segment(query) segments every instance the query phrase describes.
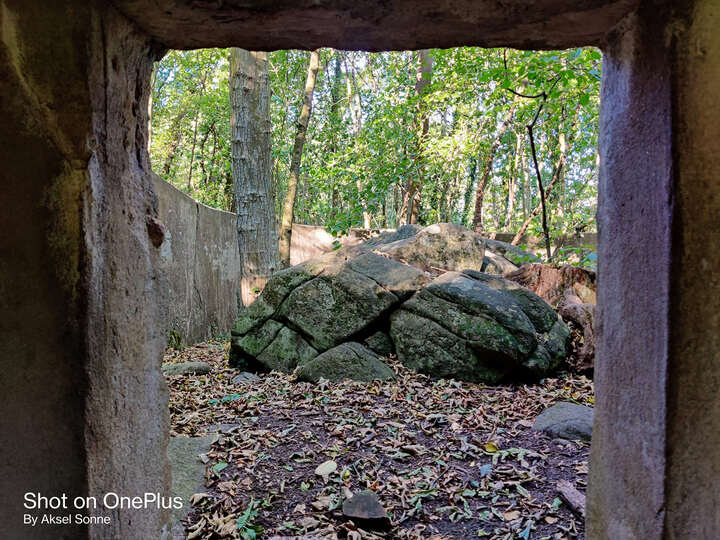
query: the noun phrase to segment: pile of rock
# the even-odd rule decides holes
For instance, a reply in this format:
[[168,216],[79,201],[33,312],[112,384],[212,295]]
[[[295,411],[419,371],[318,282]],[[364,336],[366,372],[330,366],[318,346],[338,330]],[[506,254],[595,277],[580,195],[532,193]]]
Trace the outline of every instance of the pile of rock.
[[[481,271],[489,266],[485,239],[465,228],[447,223],[423,228],[403,228],[359,246],[343,249],[276,273],[255,302],[241,313],[232,332],[230,361],[233,366],[250,371],[292,371],[299,366],[298,377],[307,380],[354,378],[360,380],[392,378],[394,372],[379,359],[395,351],[402,364],[431,376],[492,383],[514,378],[541,377],[553,371],[566,356],[569,331],[552,308],[535,294],[513,282]],[[513,263],[495,251],[492,256]]]

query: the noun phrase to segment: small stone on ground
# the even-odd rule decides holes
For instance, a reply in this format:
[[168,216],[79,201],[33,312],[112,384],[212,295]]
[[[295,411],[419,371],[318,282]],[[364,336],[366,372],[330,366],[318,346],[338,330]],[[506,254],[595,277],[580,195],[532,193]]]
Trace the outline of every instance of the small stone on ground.
[[342,506],[343,514],[350,519],[358,521],[358,523],[373,528],[387,528],[390,524],[387,512],[380,502],[377,495],[372,490],[365,490],[356,494],[351,498],[345,501]]
[[593,408],[586,406],[568,402],[560,402],[550,407],[541,413],[537,418],[533,426],[533,430],[544,431],[549,435],[554,437],[572,440],[591,440],[593,421]]
[[232,382],[236,384],[251,383],[258,382],[262,381],[260,377],[252,373],[248,372],[243,372],[233,378]]
[[162,364],[162,371],[166,376],[185,375],[201,375],[209,373],[211,369],[210,365],[204,362],[185,362],[177,363],[167,362]]

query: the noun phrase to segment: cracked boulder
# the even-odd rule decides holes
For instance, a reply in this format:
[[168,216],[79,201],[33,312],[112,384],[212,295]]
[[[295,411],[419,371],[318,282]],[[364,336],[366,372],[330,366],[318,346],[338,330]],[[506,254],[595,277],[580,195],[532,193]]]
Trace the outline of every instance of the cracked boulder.
[[389,331],[389,314],[428,281],[426,274],[420,270],[366,250],[342,251],[337,252],[276,273],[269,281],[260,297],[241,313],[232,332],[230,365],[250,371],[265,371],[276,370],[289,372],[320,354],[348,341],[362,341],[367,339],[374,344],[378,342],[377,334]]
[[538,378],[552,372],[567,355],[568,329],[555,312],[542,299],[513,283],[496,276],[469,271],[465,273],[449,272],[438,277],[401,306],[391,317],[391,334],[399,359],[408,367],[433,377],[448,377],[477,382],[496,383],[506,380],[529,377]]
[[569,331],[553,309],[538,296],[514,282],[480,271],[485,260],[485,241],[472,231],[455,225],[441,224],[423,228],[407,227],[361,245],[348,247],[274,274],[258,299],[240,314],[231,335],[230,365],[247,371],[260,372],[275,370],[290,373],[297,369],[299,378],[307,381],[350,379],[367,381],[392,377],[394,372],[379,359],[394,352],[406,366],[431,376],[490,383],[512,379],[539,378],[553,371],[566,356]]

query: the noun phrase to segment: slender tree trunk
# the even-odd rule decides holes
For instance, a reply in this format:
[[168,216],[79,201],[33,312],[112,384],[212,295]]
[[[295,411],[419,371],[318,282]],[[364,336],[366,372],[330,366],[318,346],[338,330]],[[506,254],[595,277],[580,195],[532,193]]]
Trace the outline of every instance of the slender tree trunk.
[[[342,77],[341,58],[338,52],[334,50],[334,71],[332,84],[330,90],[330,96],[331,102],[330,106],[329,123],[331,131],[330,138],[330,152],[333,157],[339,148],[338,138],[340,119],[339,109],[340,101],[340,85],[342,81]],[[339,212],[339,191],[335,177],[333,178],[332,192],[331,197],[331,217],[336,218]]]
[[517,176],[520,163],[520,158],[523,151],[522,141],[525,139],[517,135],[515,152],[511,174],[508,183],[508,191],[505,218],[503,224],[504,229],[507,231],[511,224],[514,211],[517,188]]
[[178,147],[179,147],[182,137],[180,126],[182,122],[187,115],[187,110],[182,110],[173,120],[169,131],[172,137],[171,144],[162,169],[166,180],[169,180],[172,164],[176,156]]
[[417,162],[417,169],[420,177],[416,177],[410,184],[408,191],[408,196],[409,214],[408,219],[409,223],[414,224],[418,223],[418,219],[422,190],[422,176],[424,173],[424,168],[421,163],[422,159],[422,150],[429,128],[429,120],[423,105],[423,98],[427,87],[431,82],[433,70],[433,59],[428,49],[423,49],[418,52],[418,63],[416,72],[415,87],[415,92],[418,97],[417,114],[416,119],[418,127],[417,130],[418,136],[416,153],[415,158]]
[[233,47],[230,60],[231,141],[232,163],[232,178],[237,219],[238,243],[242,268],[241,295],[244,306],[252,303],[276,268],[276,251],[277,247],[274,202],[272,194],[271,128],[269,111],[270,89],[266,52],[251,52]]
[[[347,74],[346,81],[346,92],[349,110],[353,126],[353,133],[356,141],[360,134],[362,126],[362,104],[355,76],[355,65],[353,59],[350,55],[351,61],[348,67],[347,56],[345,58],[345,69]],[[362,197],[363,186],[359,177],[356,178],[356,188],[362,204],[363,228],[370,229],[370,224],[371,216]]]
[[297,125],[297,130],[292,155],[287,189],[284,201],[281,219],[281,226],[279,244],[279,252],[280,262],[283,267],[290,266],[290,256],[292,227],[297,190],[303,149],[306,137],[307,129],[312,110],[312,101],[319,64],[319,51],[310,52],[308,69],[303,102]]
[[569,145],[574,139],[575,133],[574,129],[577,122],[580,108],[578,104],[569,129],[569,134],[567,138],[561,132],[558,138],[559,154],[554,170],[553,176],[549,184],[544,187],[544,198],[541,193],[541,200],[530,213],[521,226],[512,240],[511,244],[516,245],[519,243],[533,219],[543,211],[543,206],[549,195],[554,187],[563,176],[567,157],[567,152]]
[[[188,170],[187,189],[189,193],[192,191],[193,185],[192,181],[193,167],[197,142],[198,125],[200,118],[200,106],[197,107],[194,119],[193,138],[192,143],[190,160]],[[204,95],[208,71],[204,69],[200,89],[200,98]],[[199,53],[195,56],[199,61]]]
[[194,121],[193,136],[192,140],[190,162],[189,161],[187,184],[187,190],[189,194],[192,190],[193,186],[192,180],[193,164],[194,164],[195,152],[197,141],[197,134],[199,118],[199,108],[196,113]]
[[473,230],[478,234],[482,234],[482,217],[483,201],[487,184],[492,170],[493,161],[501,143],[503,136],[509,127],[517,104],[517,99],[515,99],[504,118],[502,123],[497,132],[490,149],[486,158],[476,192],[474,214],[472,226]]
[[463,217],[462,222],[466,226],[470,224],[470,218],[472,211],[471,203],[472,201],[472,195],[476,188],[475,187],[477,179],[477,168],[478,162],[476,157],[472,156],[471,155],[468,167],[468,182],[464,197]]
[[148,102],[148,110],[147,147],[148,153],[151,153],[152,139],[153,131],[152,124],[154,109],[154,101],[153,96],[155,92],[155,88],[156,84],[159,65],[159,62],[155,62],[152,70],[150,82],[150,87],[151,89]]

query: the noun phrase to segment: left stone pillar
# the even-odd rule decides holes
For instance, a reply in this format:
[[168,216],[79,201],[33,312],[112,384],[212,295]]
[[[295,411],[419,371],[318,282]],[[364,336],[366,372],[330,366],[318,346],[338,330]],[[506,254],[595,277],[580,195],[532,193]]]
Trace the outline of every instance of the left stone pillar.
[[[53,3],[0,0],[0,250],[0,479],[0,517],[3,538],[158,538],[167,514],[153,505],[146,509],[104,508],[103,499],[107,492],[123,496],[168,495],[169,471],[165,453],[168,429],[167,390],[159,369],[164,340],[160,327],[166,311],[162,278],[157,272],[157,250],[148,238],[147,221],[156,215],[157,206],[150,178],[146,145],[147,101],[152,60],[159,52],[131,24],[104,3],[78,1]],[[66,509],[42,510],[25,508],[27,493],[66,498]],[[24,516],[71,516],[71,524],[34,526],[24,523]],[[91,525],[76,523],[75,514],[110,517],[109,524]],[[97,509],[75,510],[75,497],[95,498]]]

